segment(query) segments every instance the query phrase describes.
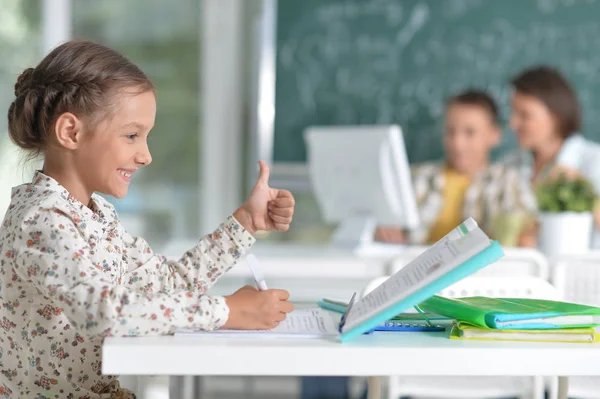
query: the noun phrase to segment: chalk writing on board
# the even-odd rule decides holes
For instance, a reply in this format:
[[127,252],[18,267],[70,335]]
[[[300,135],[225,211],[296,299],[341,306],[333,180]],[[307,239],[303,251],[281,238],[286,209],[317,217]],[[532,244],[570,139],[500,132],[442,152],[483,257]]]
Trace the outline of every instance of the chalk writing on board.
[[[286,89],[279,92],[276,104],[276,151],[303,145],[301,135],[305,126],[317,124],[336,124],[399,123],[404,127],[409,158],[420,161],[441,156],[441,145],[432,145],[431,141],[441,142],[441,124],[447,97],[460,90],[475,86],[488,89],[500,104],[504,119],[508,118],[510,95],[509,78],[523,68],[540,63],[548,63],[560,68],[575,85],[584,109],[585,126],[591,128],[591,138],[600,138],[600,113],[596,111],[600,104],[600,27],[594,15],[600,15],[600,0],[538,0],[527,2],[516,0],[497,1],[465,0],[436,1],[432,0],[347,0],[343,1],[312,2],[296,16],[278,40],[277,85]],[[286,140],[277,141],[278,134],[286,135]],[[515,144],[506,134],[507,146]],[[292,151],[290,157],[303,157]]]

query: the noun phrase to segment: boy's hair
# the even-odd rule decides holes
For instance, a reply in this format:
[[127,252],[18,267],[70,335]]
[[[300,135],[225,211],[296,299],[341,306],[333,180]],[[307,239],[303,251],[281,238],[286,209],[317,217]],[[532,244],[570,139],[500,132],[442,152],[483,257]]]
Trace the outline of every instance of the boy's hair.
[[490,118],[494,124],[500,124],[500,118],[497,105],[494,99],[488,94],[485,91],[476,89],[470,89],[453,96],[448,99],[447,104],[448,107],[454,104],[478,106],[484,109],[489,114]]
[[575,92],[564,76],[557,70],[549,66],[541,65],[526,70],[511,79],[511,83],[517,92],[535,97],[546,105],[550,111],[555,117],[558,123],[558,131],[562,138],[566,138],[581,131],[581,112],[579,102]]
[[46,147],[48,138],[58,117],[65,112],[70,112],[86,121],[88,128],[93,129],[96,123],[105,118],[109,117],[113,109],[111,101],[114,95],[125,90],[133,90],[136,94],[155,90],[152,82],[140,69],[121,54],[105,46],[89,41],[69,41],[52,50],[35,68],[28,68],[21,73],[14,87],[15,98],[8,109],[8,128],[11,139],[19,147],[30,152],[30,158],[36,158]]

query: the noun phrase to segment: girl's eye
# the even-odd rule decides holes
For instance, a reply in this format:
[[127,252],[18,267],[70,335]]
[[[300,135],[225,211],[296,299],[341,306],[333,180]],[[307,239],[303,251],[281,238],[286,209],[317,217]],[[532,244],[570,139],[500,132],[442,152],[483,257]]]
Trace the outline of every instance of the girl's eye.
[[136,133],[132,134],[130,134],[126,136],[129,140],[133,140],[139,135]]

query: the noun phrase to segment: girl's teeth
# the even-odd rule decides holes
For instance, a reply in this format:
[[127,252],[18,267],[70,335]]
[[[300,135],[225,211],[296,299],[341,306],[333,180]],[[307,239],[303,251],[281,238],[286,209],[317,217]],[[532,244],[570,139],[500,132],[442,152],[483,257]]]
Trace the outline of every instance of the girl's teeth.
[[120,171],[120,172],[123,176],[128,178],[131,177],[131,173],[127,172]]

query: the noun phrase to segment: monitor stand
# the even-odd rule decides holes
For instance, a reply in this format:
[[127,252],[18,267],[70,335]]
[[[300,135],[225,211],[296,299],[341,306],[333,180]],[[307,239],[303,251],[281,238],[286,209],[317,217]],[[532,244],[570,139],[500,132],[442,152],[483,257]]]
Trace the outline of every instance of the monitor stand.
[[375,242],[374,237],[377,226],[377,222],[375,218],[362,215],[349,218],[340,224],[334,233],[330,242],[330,245],[336,248],[348,250],[359,256],[379,258],[388,258],[399,254],[406,250],[406,245]]

